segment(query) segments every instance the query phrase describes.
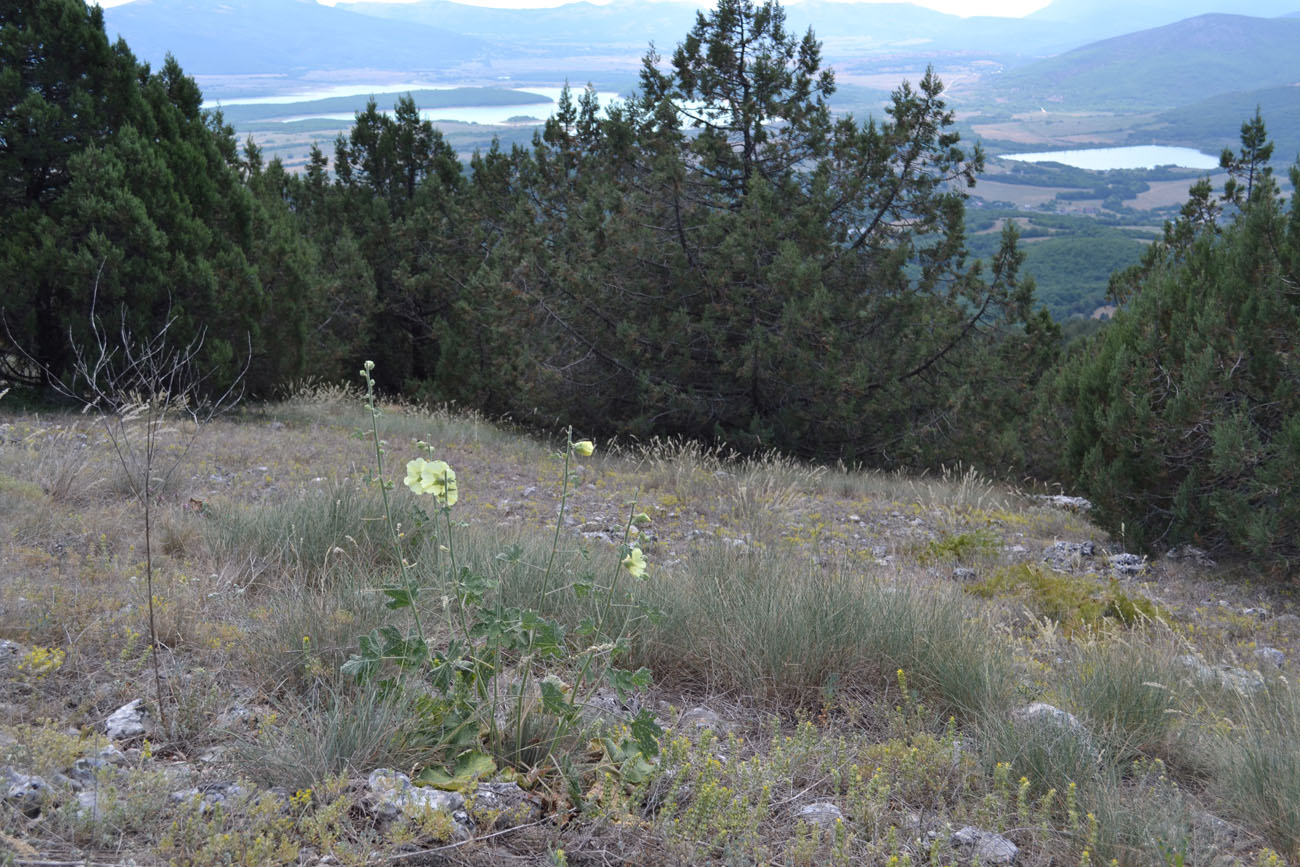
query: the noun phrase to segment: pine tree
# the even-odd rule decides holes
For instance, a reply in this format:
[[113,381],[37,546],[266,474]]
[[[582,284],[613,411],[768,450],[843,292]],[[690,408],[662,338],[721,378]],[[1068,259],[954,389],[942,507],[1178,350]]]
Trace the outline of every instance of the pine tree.
[[[92,311],[111,335],[123,327],[136,334],[155,334],[169,321],[169,337],[182,345],[204,332],[202,367],[216,372],[207,385],[221,390],[250,362],[248,388],[256,394],[301,373],[304,296],[312,291],[305,275],[311,252],[288,252],[304,242],[293,222],[268,213],[244,181],[263,171],[254,147],[241,161],[232,131],[217,116],[203,113],[201,91],[170,56],[156,72],[137,62],[123,41],[111,47],[104,33],[102,10],[75,0],[40,0],[0,10],[4,63],[0,68],[0,200],[0,280],[5,286],[5,377],[37,385],[45,373],[66,379],[72,368],[74,346],[88,343]],[[266,284],[258,271],[266,265]]]
[[[1184,234],[1181,246],[1167,246],[1149,263],[1131,300],[1104,332],[1057,377],[1055,398],[1065,408],[1064,469],[1095,504],[1104,523],[1141,546],[1156,548],[1189,542],[1206,547],[1234,550],[1269,560],[1293,561],[1300,553],[1300,399],[1297,342],[1300,337],[1300,201],[1293,199],[1288,210],[1262,160],[1272,149],[1259,116],[1242,127],[1243,148],[1224,199],[1241,207],[1223,228]],[[1207,200],[1203,184],[1195,198]]]
[[1222,199],[1242,208],[1252,201],[1256,189],[1269,189],[1268,184],[1272,172],[1268,165],[1275,147],[1268,139],[1266,128],[1257,105],[1254,117],[1244,122],[1240,131],[1241,148],[1237,155],[1225,148],[1220,159],[1220,167],[1229,173],[1229,179],[1225,184]]
[[1038,367],[987,367],[996,361],[1042,359],[1037,349],[1055,338],[1030,309],[1032,287],[1019,280],[1012,235],[988,274],[965,258],[964,193],[982,164],[982,154],[961,149],[936,76],[896,92],[886,120],[859,125],[851,117],[832,123],[825,101],[834,83],[811,32],[799,39],[786,32],[780,6],[728,0],[700,17],[668,64],[652,51],[644,60],[640,97],[586,123],[572,104],[539,137],[517,174],[523,235],[505,241],[512,285],[534,304],[535,371],[526,390],[532,405],[592,427],[609,424],[640,435],[671,433],[726,440],[734,445],[875,462],[931,461],[951,453],[957,432],[980,403],[964,397],[976,376],[1023,396]]

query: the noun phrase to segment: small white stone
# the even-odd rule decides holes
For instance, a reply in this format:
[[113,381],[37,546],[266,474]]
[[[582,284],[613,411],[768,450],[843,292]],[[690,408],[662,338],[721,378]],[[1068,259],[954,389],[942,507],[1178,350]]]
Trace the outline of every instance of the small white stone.
[[399,815],[417,815],[425,809],[451,813],[464,807],[464,798],[461,794],[424,787],[415,786],[406,774],[387,768],[376,770],[369,775],[368,786],[377,799],[380,814],[390,819],[395,818]]
[[829,802],[817,802],[801,807],[797,814],[798,819],[810,824],[825,828],[834,827],[837,821],[843,821],[843,814],[839,807]]
[[957,846],[973,847],[981,865],[1013,865],[1018,855],[1018,848],[1011,841],[1000,835],[969,826],[965,826],[952,835],[952,843]]
[[116,740],[127,740],[147,735],[151,727],[144,706],[143,699],[136,699],[117,709],[105,722],[105,732],[109,738]]
[[1260,646],[1254,651],[1254,655],[1260,660],[1280,668],[1285,663],[1285,655],[1282,651],[1275,648],[1264,646]]

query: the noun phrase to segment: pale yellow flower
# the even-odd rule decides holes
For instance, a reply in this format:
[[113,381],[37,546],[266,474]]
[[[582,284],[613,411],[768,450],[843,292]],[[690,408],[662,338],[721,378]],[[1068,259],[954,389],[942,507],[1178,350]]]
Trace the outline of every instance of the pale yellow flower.
[[440,505],[451,507],[458,501],[458,488],[455,473],[444,460],[425,461],[421,471],[421,485],[423,492],[433,494]]
[[583,440],[578,442],[573,443],[573,449],[576,454],[584,457],[588,457],[592,455],[594,451],[594,445],[592,441],[588,440]]
[[647,565],[647,561],[639,547],[632,547],[628,555],[621,562],[622,566],[635,578],[642,578],[646,573]]
[[406,476],[403,483],[416,494],[421,494],[425,492],[422,486],[422,475],[424,467],[427,462],[422,458],[417,458],[408,462],[406,466]]

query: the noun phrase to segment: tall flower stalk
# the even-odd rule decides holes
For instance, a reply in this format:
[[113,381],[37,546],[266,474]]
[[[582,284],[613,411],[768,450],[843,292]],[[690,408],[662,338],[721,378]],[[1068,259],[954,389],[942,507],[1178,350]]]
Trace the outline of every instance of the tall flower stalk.
[[[612,579],[602,587],[578,582],[556,588],[555,566],[577,458],[590,456],[596,447],[588,440],[574,441],[570,430],[565,440],[563,481],[552,544],[539,580],[538,608],[550,594],[566,590],[581,598],[595,595],[593,612],[570,635],[563,624],[544,618],[537,609],[506,608],[496,596],[497,581],[458,561],[452,510],[460,497],[459,479],[445,460],[433,459],[432,447],[422,441],[417,444],[428,456],[407,461],[404,485],[415,497],[431,496],[440,514],[431,517],[435,528],[445,525],[446,534],[435,547],[434,569],[442,571],[441,551],[447,554],[445,577],[449,593],[444,598],[448,637],[446,644],[431,649],[418,606],[419,585],[412,564],[403,556],[402,537],[392,511],[391,483],[385,480],[385,445],[380,437],[372,362],[362,368],[384,516],[400,561],[401,582],[379,588],[388,598],[389,609],[411,608],[414,630],[406,635],[391,624],[359,638],[360,650],[345,662],[343,669],[363,683],[374,681],[385,668],[395,664],[403,673],[401,679],[381,681],[381,689],[405,689],[408,677],[418,671],[440,696],[426,721],[437,742],[431,746],[436,757],[419,777],[421,781],[453,788],[463,787],[496,769],[498,759],[523,770],[537,770],[544,762],[561,767],[552,754],[577,725],[600,683],[607,679],[621,695],[649,684],[649,671],[627,672],[615,668],[614,661],[627,648],[626,621],[607,635],[615,599],[624,572],[642,580],[647,562],[639,547],[628,543],[636,516],[629,516]],[[645,762],[657,753],[660,729],[645,711],[632,722],[636,754]],[[547,728],[543,738],[529,738],[529,723],[541,720]],[[562,672],[575,682],[565,685]]]
[[[384,444],[380,437],[378,425],[380,414],[375,398],[375,383],[371,374],[375,366],[373,361],[366,360],[360,373],[366,384],[365,405],[369,413],[371,422],[371,434],[377,469],[377,480],[385,512],[385,519],[393,542],[402,580],[401,589],[409,603],[416,634],[421,645],[427,649],[427,640],[417,600],[418,585],[413,576],[411,566],[403,553],[400,534],[392,514],[390,495],[391,484],[385,480],[384,455]],[[390,593],[390,600],[395,601]]]

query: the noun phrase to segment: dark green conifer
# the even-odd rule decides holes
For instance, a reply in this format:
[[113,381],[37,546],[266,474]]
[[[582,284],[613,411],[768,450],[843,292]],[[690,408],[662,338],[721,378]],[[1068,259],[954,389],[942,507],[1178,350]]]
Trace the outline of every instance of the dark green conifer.
[[[1240,208],[1223,227],[1194,219],[1201,206],[1183,210],[1191,226],[1166,232],[1179,243],[1160,245],[1140,274],[1130,301],[1106,330],[1057,377],[1056,398],[1065,414],[1065,469],[1095,504],[1105,525],[1150,549],[1186,543],[1250,553],[1260,558],[1293,560],[1300,554],[1300,361],[1296,351],[1300,333],[1300,211],[1294,198],[1287,208],[1263,160],[1272,149],[1259,116],[1243,125],[1241,155],[1230,160],[1234,173],[1223,198]],[[1207,183],[1193,188],[1193,203],[1210,201]]]

